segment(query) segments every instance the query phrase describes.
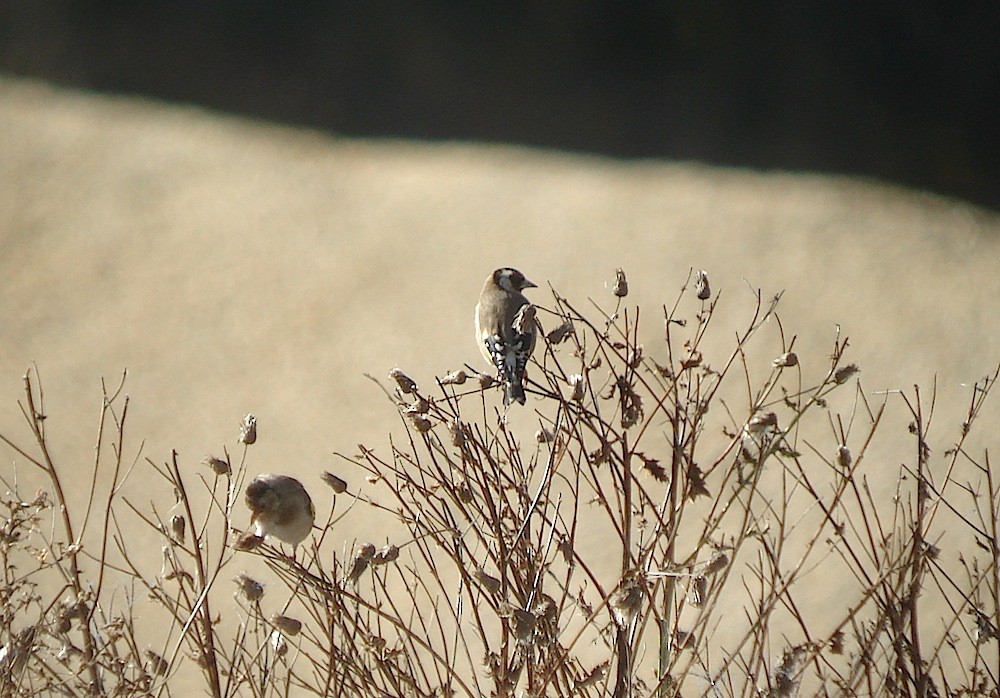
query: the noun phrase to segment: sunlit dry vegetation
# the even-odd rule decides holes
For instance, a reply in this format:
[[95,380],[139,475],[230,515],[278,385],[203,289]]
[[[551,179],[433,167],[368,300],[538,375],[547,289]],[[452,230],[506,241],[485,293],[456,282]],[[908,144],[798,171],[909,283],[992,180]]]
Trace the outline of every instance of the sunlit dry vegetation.
[[[34,368],[25,375],[21,404],[26,431],[0,435],[15,466],[47,475],[45,490],[27,493],[6,475],[0,553],[4,560],[0,672],[3,695],[171,695],[179,677],[201,676],[208,695],[283,695],[290,692],[353,696],[999,695],[1000,486],[987,449],[970,450],[971,434],[998,427],[976,421],[998,372],[970,387],[966,414],[936,416],[934,386],[897,392],[867,392],[845,337],[832,336],[827,357],[801,357],[779,316],[780,298],[759,294],[743,327],[719,327],[715,310],[725,301],[698,272],[659,309],[630,307],[624,273],[606,299],[577,303],[556,293],[536,308],[542,336],[529,369],[529,404],[502,410],[496,379],[467,366],[424,381],[395,368],[386,382],[388,441],[331,457],[330,471],[306,483],[322,515],[312,536],[294,549],[247,535],[243,490],[248,476],[269,468],[256,462],[246,425],[233,449],[199,463],[136,456],[125,435],[128,405],[121,386],[105,389],[95,455],[85,454],[95,469],[86,510],[70,509],[62,484],[67,466],[50,454],[42,387]],[[335,524],[346,516],[394,522],[395,539],[344,541]],[[170,506],[141,505],[120,493],[125,478],[139,478],[169,495]],[[905,440],[885,431],[889,412],[904,415]],[[723,355],[709,349],[710,336],[733,338]],[[163,554],[152,568],[144,551],[155,539]],[[656,343],[639,343],[648,326],[663,328]],[[836,602],[817,606],[817,587]]]

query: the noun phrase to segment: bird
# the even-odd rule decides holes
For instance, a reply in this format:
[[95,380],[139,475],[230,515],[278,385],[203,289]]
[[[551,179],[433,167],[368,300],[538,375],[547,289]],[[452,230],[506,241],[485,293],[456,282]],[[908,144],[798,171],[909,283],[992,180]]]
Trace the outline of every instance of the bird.
[[290,476],[275,474],[260,474],[246,487],[245,500],[251,512],[250,523],[256,527],[256,534],[261,537],[275,538],[294,547],[301,543],[311,532],[315,516],[315,508],[307,491],[300,481]]
[[523,381],[527,363],[536,343],[538,329],[534,317],[534,307],[522,293],[524,289],[538,287],[517,270],[509,267],[496,269],[486,280],[475,309],[476,341],[485,359],[498,370],[505,385],[505,406],[515,402],[525,404]]

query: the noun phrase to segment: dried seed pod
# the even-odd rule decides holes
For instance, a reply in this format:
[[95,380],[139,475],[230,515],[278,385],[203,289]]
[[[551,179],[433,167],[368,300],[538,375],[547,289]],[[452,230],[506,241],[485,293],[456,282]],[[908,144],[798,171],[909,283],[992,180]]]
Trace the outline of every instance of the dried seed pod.
[[673,641],[674,649],[679,650],[690,648],[694,646],[694,633],[677,628],[673,635]]
[[511,628],[517,641],[523,644],[529,644],[532,642],[537,622],[537,620],[533,614],[527,611],[515,608],[511,610],[510,622]]
[[[215,456],[209,455],[202,460],[202,464],[212,469],[216,475],[225,476],[231,474],[231,468],[228,462]],[[240,440],[243,441],[242,429]],[[253,438],[255,439],[255,425]],[[253,441],[249,441],[248,443],[253,443]],[[250,414],[248,417],[252,417]]]
[[634,575],[630,575],[623,579],[617,590],[612,597],[611,605],[616,621],[622,625],[628,625],[637,615],[642,605],[644,590],[644,582],[641,578]]
[[849,380],[853,376],[860,371],[859,367],[855,363],[851,363],[836,370],[834,374],[834,381],[838,384],[842,384]]
[[239,442],[248,445],[254,444],[257,438],[257,424],[256,417],[252,414],[247,414],[243,420],[240,430]]
[[621,267],[616,270],[616,277],[613,289],[614,295],[620,298],[627,296],[628,292],[628,284],[624,270]]
[[298,635],[302,627],[301,621],[279,613],[275,613],[270,617],[270,621],[273,626],[284,635],[291,637]]
[[185,535],[186,521],[181,515],[175,515],[171,517],[170,523],[173,540],[178,543],[183,544]]
[[347,575],[347,580],[353,583],[357,582],[361,575],[367,568],[370,562],[376,553],[376,549],[373,543],[369,543],[361,546],[356,550]]
[[327,471],[324,471],[321,476],[322,481],[326,484],[337,494],[345,492],[347,488],[347,484],[346,481],[335,475]]
[[494,577],[486,573],[482,567],[478,567],[474,573],[474,577],[486,591],[492,595],[496,595],[501,589],[501,580]]
[[451,420],[448,425],[452,446],[461,447],[466,441],[465,431],[462,423],[458,420]]
[[698,299],[703,300],[708,300],[711,296],[711,290],[708,276],[706,270],[700,270],[696,273],[695,284]]
[[729,556],[725,551],[719,550],[713,556],[706,567],[705,574],[710,575],[715,574],[723,570],[729,563]]
[[635,369],[640,365],[644,355],[642,345],[639,345],[633,348],[630,348],[626,359],[627,364],[630,368]]
[[697,575],[692,579],[692,583],[688,591],[689,601],[694,608],[701,608],[705,601],[708,583],[707,578],[703,575]]
[[486,390],[491,388],[497,384],[496,376],[484,373],[480,373],[477,377],[481,390]]
[[582,374],[574,374],[569,376],[568,381],[573,390],[570,399],[577,402],[581,402],[584,398],[586,394],[586,382]]
[[246,532],[239,536],[233,545],[234,549],[241,551],[250,551],[255,549],[264,543],[265,538],[252,532]]
[[554,435],[546,428],[542,427],[535,432],[535,438],[536,442],[541,443],[551,443],[554,439]]
[[238,586],[238,593],[242,594],[247,601],[256,602],[260,600],[264,593],[264,588],[262,584],[251,577],[245,572],[240,572],[234,580]]
[[753,436],[757,436],[777,428],[778,421],[777,416],[773,411],[767,413],[754,415],[748,422],[745,428],[745,432]]
[[786,352],[772,361],[772,365],[777,368],[795,367],[798,363],[798,356],[793,352]]
[[415,382],[398,368],[393,368],[389,374],[389,378],[393,379],[397,384],[402,393],[407,394],[414,394],[417,390],[417,386]]
[[467,373],[463,370],[459,370],[448,374],[440,380],[442,385],[460,385],[465,383],[468,378]]
[[845,634],[841,629],[834,632],[829,641],[830,652],[835,655],[842,655],[844,651],[844,642]]
[[162,656],[150,649],[143,650],[150,662],[150,672],[157,676],[162,676],[166,674],[169,667],[168,663]]
[[566,339],[569,335],[574,333],[575,329],[573,324],[571,321],[567,320],[555,328],[546,335],[546,339],[550,344],[555,345],[560,343]]
[[842,444],[838,446],[837,453],[837,462],[842,469],[847,470],[852,465],[852,455],[850,449],[845,445]]
[[426,414],[430,408],[430,403],[422,397],[418,397],[418,400],[406,408],[405,413],[409,415],[415,414],[419,415]]
[[545,622],[551,624],[556,620],[559,610],[557,603],[549,594],[542,593],[538,602],[533,609],[536,618]]
[[432,422],[428,419],[419,415],[410,415],[410,420],[417,432],[421,433],[425,433],[432,428]]
[[288,645],[282,633],[277,630],[273,630],[270,636],[270,643],[274,652],[277,657],[284,657],[288,652]]
[[389,544],[384,546],[373,555],[371,559],[372,566],[386,564],[395,561],[399,556],[399,548],[395,545]]

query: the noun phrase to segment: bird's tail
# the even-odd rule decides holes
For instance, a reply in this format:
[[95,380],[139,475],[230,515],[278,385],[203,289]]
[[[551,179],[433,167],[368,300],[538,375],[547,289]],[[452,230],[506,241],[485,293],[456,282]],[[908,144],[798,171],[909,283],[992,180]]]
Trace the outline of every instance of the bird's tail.
[[509,406],[515,401],[524,406],[526,400],[525,393],[520,375],[512,376],[508,374],[506,382],[505,397],[504,402],[505,406]]

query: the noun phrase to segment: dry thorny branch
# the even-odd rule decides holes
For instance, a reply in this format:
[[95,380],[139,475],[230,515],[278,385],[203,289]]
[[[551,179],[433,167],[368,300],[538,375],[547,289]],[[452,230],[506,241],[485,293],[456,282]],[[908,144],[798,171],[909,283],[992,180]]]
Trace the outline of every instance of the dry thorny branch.
[[[611,309],[592,303],[583,311],[558,294],[534,315],[545,336],[535,353],[528,409],[500,410],[495,377],[462,368],[423,388],[396,368],[390,394],[406,427],[387,446],[339,456],[335,473],[323,474],[334,506],[307,544],[291,551],[242,532],[241,496],[257,434],[254,418],[245,419],[235,462],[227,452],[198,464],[124,457],[127,397],[105,388],[88,500],[83,514],[65,497],[65,468],[49,455],[44,398],[36,369],[25,374],[21,406],[31,446],[1,434],[17,465],[43,474],[48,485],[30,498],[21,494],[13,470],[6,478],[0,549],[4,562],[0,676],[3,695],[66,694],[162,695],[199,672],[212,696],[283,694],[293,689],[328,695],[438,696],[591,695],[639,696],[712,695],[998,695],[1000,488],[988,454],[969,451],[969,437],[998,373],[976,384],[957,439],[939,453],[930,447],[935,396],[922,391],[866,394],[845,354],[849,343],[837,336],[828,362],[811,383],[793,345],[776,314],[777,299],[756,298],[756,311],[725,354],[711,331],[719,299],[701,271],[662,312],[663,335],[649,350],[640,343],[639,309],[625,305],[629,287],[620,271]],[[899,469],[887,474],[876,435],[890,406],[906,410],[911,448],[890,452]],[[381,517],[397,542],[346,544],[337,537],[336,520],[356,515]],[[124,499],[120,485],[135,468],[144,469],[173,497],[165,509]],[[153,563],[146,550],[154,538],[163,554]]]

